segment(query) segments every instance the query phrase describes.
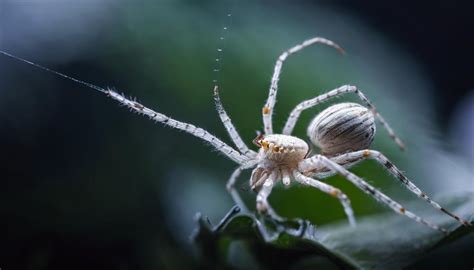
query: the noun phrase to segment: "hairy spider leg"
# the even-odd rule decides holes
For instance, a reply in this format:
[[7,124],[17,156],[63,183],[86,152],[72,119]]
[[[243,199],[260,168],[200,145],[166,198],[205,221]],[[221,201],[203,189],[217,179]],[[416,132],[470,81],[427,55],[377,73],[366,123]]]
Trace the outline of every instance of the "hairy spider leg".
[[258,192],[256,201],[257,205],[257,211],[261,213],[267,214],[275,220],[282,222],[285,220],[277,214],[276,213],[273,209],[268,202],[268,198],[277,180],[278,174],[276,170],[273,170],[261,187],[260,191]]
[[351,205],[350,201],[347,196],[347,195],[343,193],[338,189],[332,186],[312,178],[306,176],[295,170],[293,174],[295,178],[295,180],[302,184],[307,186],[311,186],[340,200],[348,219],[351,226],[355,227],[356,223],[353,211]]
[[304,171],[309,170],[316,167],[317,168],[322,165],[339,174],[352,183],[357,187],[366,193],[371,196],[379,202],[386,205],[394,211],[411,219],[421,224],[423,224],[431,228],[439,231],[445,234],[449,232],[447,230],[432,223],[422,218],[407,210],[400,204],[378,190],[363,180],[359,177],[352,173],[342,166],[324,156],[320,155],[317,155],[312,157],[301,162],[300,166],[300,170]]
[[340,87],[323,94],[311,99],[303,101],[296,106],[292,111],[283,129],[282,134],[291,135],[295,125],[302,111],[306,110],[319,104],[333,97],[348,93],[356,93],[360,99],[364,102],[387,131],[389,135],[402,150],[404,150],[405,146],[401,140],[397,137],[393,130],[380,114],[377,112],[375,107],[361,91],[357,89],[357,87],[349,85],[345,85]]
[[250,159],[246,156],[241,154],[237,151],[207,131],[192,124],[179,121],[157,112],[137,102],[127,98],[124,96],[109,88],[105,89],[95,85],[77,79],[32,62],[3,51],[0,51],[0,53],[9,57],[28,64],[48,72],[86,86],[105,94],[109,97],[128,107],[133,111],[147,116],[151,119],[164,125],[181,130],[201,139],[209,143],[218,151],[235,162],[242,165],[247,163]]
[[240,136],[232,122],[231,118],[229,117],[224,108],[220,98],[218,87],[219,86],[215,85],[213,95],[215,103],[215,106],[220,118],[226,129],[231,139],[240,152],[249,158],[253,158],[258,154],[254,151],[249,149]]
[[235,204],[238,205],[243,212],[248,212],[248,209],[243,201],[240,196],[238,192],[235,188],[235,184],[242,171],[253,167],[257,164],[257,160],[252,161],[254,162],[250,162],[245,166],[240,166],[235,169],[229,178],[227,182],[226,188],[227,190],[230,194]]
[[341,53],[344,53],[344,50],[338,45],[332,41],[324,38],[318,37],[314,37],[303,42],[287,50],[281,54],[277,60],[274,68],[274,72],[271,80],[271,84],[268,97],[266,103],[263,108],[262,111],[264,127],[264,133],[268,135],[269,134],[273,134],[272,117],[274,106],[275,106],[278,87],[278,83],[283,63],[289,56],[300,51],[309,46],[316,44],[322,44],[327,45],[336,49]]
[[419,197],[425,200],[435,208],[444,213],[450,216],[465,226],[472,226],[472,224],[466,220],[462,219],[457,215],[452,213],[439,205],[439,204],[431,199],[427,194],[422,191],[403,174],[388,158],[378,151],[372,150],[362,150],[359,151],[343,154],[331,159],[335,162],[341,165],[350,162],[367,159],[373,159],[384,167],[389,173],[400,181],[406,188]]

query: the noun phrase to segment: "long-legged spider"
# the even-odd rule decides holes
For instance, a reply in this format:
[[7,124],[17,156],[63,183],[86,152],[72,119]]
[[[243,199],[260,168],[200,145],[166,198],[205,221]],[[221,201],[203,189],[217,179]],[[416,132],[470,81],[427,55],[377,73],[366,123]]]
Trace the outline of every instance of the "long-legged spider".
[[[279,78],[283,63],[289,56],[309,46],[320,43],[335,48],[340,52],[344,52],[340,46],[326,38],[314,37],[287,50],[280,55],[275,65],[268,98],[262,110],[264,129],[264,134],[259,135],[253,142],[260,148],[257,152],[249,149],[236,130],[221,102],[217,86],[214,87],[214,99],[218,114],[237,150],[222,141],[207,131],[194,125],[176,120],[153,110],[108,88],[105,89],[52,70],[2,51],[2,54],[87,86],[102,93],[135,111],[163,124],[189,133],[209,143],[216,149],[239,165],[232,174],[227,184],[227,188],[236,203],[241,207],[245,207],[234,187],[235,181],[243,170],[254,168],[250,180],[250,187],[257,192],[256,207],[258,212],[269,215],[276,219],[280,219],[269,204],[267,199],[276,183],[281,180],[287,186],[294,180],[304,185],[313,187],[338,199],[342,205],[350,224],[355,226],[356,222],[348,197],[340,190],[319,180],[333,174],[339,174],[363,191],[398,213],[446,234],[446,230],[416,215],[348,170],[353,165],[365,159],[372,158],[382,165],[409,190],[429,203],[435,208],[450,216],[465,226],[473,225],[447,210],[431,199],[408,179],[401,171],[380,152],[368,149],[375,135],[375,117],[388,132],[389,136],[404,150],[404,145],[362,92],[354,86],[345,85],[311,99],[303,101],[294,108],[289,117],[281,134],[273,134],[272,115],[276,100]],[[321,149],[321,154],[309,155],[309,146],[304,140],[290,135],[302,111],[315,106],[329,99],[347,93],[355,93],[367,107],[354,103],[342,103],[330,106],[315,117],[306,130],[311,142]]]

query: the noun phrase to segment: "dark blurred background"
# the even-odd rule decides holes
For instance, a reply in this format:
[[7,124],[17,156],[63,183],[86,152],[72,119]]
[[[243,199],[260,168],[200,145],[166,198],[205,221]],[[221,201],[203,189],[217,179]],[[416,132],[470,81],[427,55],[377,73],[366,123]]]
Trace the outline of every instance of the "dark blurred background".
[[[282,51],[310,37],[322,36],[340,43],[348,53],[343,57],[323,46],[313,47],[289,59],[283,68],[275,121],[276,129],[281,128],[288,113],[298,102],[345,84],[355,84],[363,90],[408,145],[408,151],[401,154],[381,127],[373,147],[385,153],[423,189],[433,195],[473,189],[474,127],[474,81],[472,64],[474,57],[472,6],[470,1],[201,1],[26,1],[0,0],[0,49],[102,87],[110,86],[165,114],[200,126],[228,141],[214,108],[211,96],[212,80],[218,78],[224,104],[245,141],[249,142],[262,127],[260,111],[266,97],[275,60]],[[224,184],[235,165],[195,138],[156,124],[121,107],[97,92],[6,57],[0,56],[0,240],[0,269],[189,269],[201,267],[189,238],[192,231],[194,213],[201,212],[216,223],[232,205]],[[316,191],[295,186],[287,190],[277,187],[270,200],[278,212],[287,217],[303,217],[321,225],[345,219],[337,202]],[[375,164],[368,162],[353,170],[399,201],[417,201]],[[387,211],[339,177],[328,179],[351,197],[357,217]],[[454,252],[438,255],[432,263],[447,263],[474,251],[470,245]],[[304,114],[296,129],[296,135],[305,138],[305,124],[327,104]],[[246,190],[248,172],[240,178],[241,192],[250,206],[254,206],[255,196]],[[216,48],[224,48],[221,73],[213,73]],[[230,29],[219,42],[224,25]],[[336,101],[358,99],[348,96]]]

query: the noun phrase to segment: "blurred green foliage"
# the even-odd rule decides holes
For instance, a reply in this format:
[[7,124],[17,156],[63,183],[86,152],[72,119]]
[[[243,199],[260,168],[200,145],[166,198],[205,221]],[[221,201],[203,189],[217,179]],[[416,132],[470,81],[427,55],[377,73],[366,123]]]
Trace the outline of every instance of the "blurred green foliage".
[[[269,223],[264,218],[240,212],[238,206],[229,212],[218,225],[212,226],[203,216],[198,216],[197,223],[197,228],[193,235],[193,240],[200,249],[202,259],[210,268],[230,266],[239,269],[246,269],[249,264],[266,269],[403,269],[408,268],[417,269],[435,264],[429,262],[434,256],[424,256],[428,251],[432,252],[448,247],[461,238],[473,237],[474,227],[467,227],[457,224],[449,226],[452,231],[448,236],[433,230],[422,230],[417,226],[410,224],[404,225],[402,221],[385,214],[374,215],[363,219],[355,229],[335,224],[323,226],[317,226],[304,222],[297,223],[290,221],[272,226],[261,225]],[[443,198],[441,202],[463,214],[473,213],[473,193],[464,194]],[[251,254],[249,263],[240,250],[236,255],[238,259],[224,261],[225,255],[222,250],[229,250],[238,242],[249,249]],[[460,267],[463,263],[455,262],[453,267]],[[443,222],[446,226],[453,222]],[[413,208],[420,208],[413,204]]]
[[[123,1],[105,2],[105,11],[95,26],[84,30],[95,33],[92,38],[78,33],[77,40],[71,40],[62,32],[44,32],[44,41],[21,42],[21,48],[29,58],[70,75],[101,86],[112,86],[150,107],[180,120],[193,123],[228,141],[227,136],[214,110],[212,99],[212,80],[218,77],[223,102],[244,140],[250,144],[257,130],[262,130],[261,108],[266,98],[275,60],[282,51],[309,37],[323,36],[341,44],[349,52],[345,57],[324,46],[310,48],[288,60],[283,69],[274,124],[277,129],[282,127],[290,110],[299,102],[345,84],[357,84],[377,105],[380,111],[409,145],[408,153],[402,153],[381,129],[373,147],[385,154],[417,183],[430,191],[436,191],[436,180],[424,181],[416,154],[431,131],[417,125],[418,118],[431,117],[426,85],[411,60],[393,44],[354,19],[331,9],[309,4],[291,5],[286,4],[264,5],[250,1]],[[39,269],[54,265],[55,260],[77,258],[75,254],[99,253],[98,257],[87,258],[85,262],[106,267],[155,269],[160,267],[178,269],[197,267],[188,236],[193,226],[193,213],[199,211],[217,221],[233,205],[225,190],[225,183],[234,165],[192,136],[160,126],[118,107],[115,103],[84,87],[15,62],[8,62],[9,74],[1,112],[12,138],[9,166],[0,206],[4,220],[9,220],[3,238],[9,246],[4,256],[23,252],[27,267]],[[318,226],[346,219],[338,201],[315,190],[295,185],[288,189],[277,186],[269,201],[281,215],[291,218],[305,218]],[[415,199],[379,166],[368,160],[352,170],[397,200]],[[340,177],[331,177],[327,181],[343,190],[350,197],[357,217],[381,212],[385,209]],[[306,139],[305,127],[312,117],[331,103],[348,100],[357,101],[356,97],[346,96],[304,113],[296,128],[295,135]],[[246,188],[248,173],[239,179],[240,191],[251,208],[256,197]],[[86,12],[74,20],[66,22],[60,28],[69,29],[96,18]],[[224,47],[222,71],[218,75],[214,74],[216,49]],[[59,12],[69,4],[54,2],[37,6],[42,9]],[[219,41],[223,26],[229,26],[224,42]],[[24,24],[34,26],[34,21],[24,20]],[[426,104],[414,105],[422,97]],[[404,88],[400,90],[399,81],[404,81]],[[92,3],[74,3],[78,7]],[[408,92],[411,100],[402,99]],[[426,206],[420,212],[433,210]],[[232,22],[226,15],[232,12]],[[22,40],[30,40],[26,33]]]

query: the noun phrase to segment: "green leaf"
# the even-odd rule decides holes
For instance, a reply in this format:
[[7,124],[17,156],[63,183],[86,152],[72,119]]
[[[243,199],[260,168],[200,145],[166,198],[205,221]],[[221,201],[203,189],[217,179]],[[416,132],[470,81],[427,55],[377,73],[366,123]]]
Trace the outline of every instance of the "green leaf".
[[[254,264],[264,268],[291,269],[313,269],[317,266],[321,269],[351,269],[356,268],[371,269],[376,268],[397,269],[414,264],[425,255],[447,245],[457,241],[474,232],[474,227],[467,227],[461,226],[449,217],[434,211],[428,211],[423,217],[449,229],[451,233],[446,235],[421,225],[399,215],[389,212],[359,219],[357,228],[351,228],[344,222],[316,227],[306,221],[290,221],[282,223],[265,218],[258,218],[250,213],[239,213],[238,207],[234,207],[218,225],[214,227],[199,214],[197,219],[198,225],[193,236],[194,240],[206,262],[212,264],[218,263],[222,266],[228,266],[232,258],[228,257],[228,252],[233,242],[245,243],[238,248],[246,248],[250,257],[254,259]],[[439,198],[439,203],[464,217],[472,218],[474,211],[474,194],[470,193],[457,196],[452,195]],[[417,200],[408,208],[418,213],[424,213],[425,202]]]

